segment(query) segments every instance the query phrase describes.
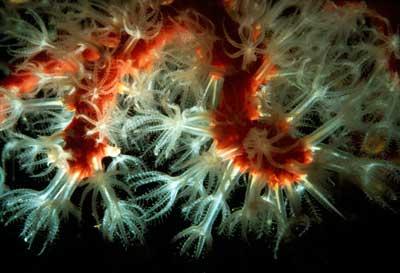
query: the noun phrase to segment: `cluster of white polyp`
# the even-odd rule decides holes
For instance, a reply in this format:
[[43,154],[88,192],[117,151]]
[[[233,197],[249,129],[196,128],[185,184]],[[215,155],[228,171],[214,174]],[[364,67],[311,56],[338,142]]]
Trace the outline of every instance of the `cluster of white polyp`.
[[[69,200],[79,185],[86,186],[82,199],[92,190],[92,209],[103,233],[111,239],[118,237],[125,242],[132,238],[142,238],[144,224],[162,218],[178,203],[185,218],[193,224],[174,238],[183,241],[182,250],[198,256],[212,243],[212,234],[215,227],[222,233],[232,234],[239,229],[243,235],[267,235],[274,240],[277,250],[280,240],[295,226],[308,226],[319,217],[314,206],[316,202],[341,216],[329,196],[329,188],[341,177],[361,188],[369,198],[384,206],[396,197],[389,184],[395,181],[399,167],[395,160],[398,153],[400,128],[400,84],[397,72],[390,67],[390,59],[400,58],[398,36],[392,33],[389,22],[362,4],[338,6],[329,1],[317,0],[247,0],[227,1],[226,11],[238,27],[235,34],[225,29],[226,56],[241,60],[240,70],[246,71],[259,61],[264,60],[255,75],[258,122],[269,125],[249,130],[242,147],[221,148],[222,139],[216,139],[216,129],[221,121],[215,119],[228,80],[213,62],[216,25],[194,10],[179,11],[175,17],[169,18],[171,24],[180,28],[178,36],[162,25],[167,21],[160,12],[159,1],[130,0],[106,4],[100,1],[56,1],[55,8],[23,9],[35,24],[28,23],[10,6],[2,15],[6,34],[19,44],[10,50],[17,58],[17,70],[32,71],[41,78],[34,91],[17,95],[15,90],[0,89],[0,129],[6,142],[2,152],[3,170],[9,160],[13,160],[34,179],[38,177],[49,179],[50,183],[44,190],[17,189],[5,190],[1,198],[3,213],[8,223],[25,217],[22,235],[31,244],[39,230],[49,233],[44,246],[55,238],[61,218],[70,213],[79,214],[79,209]],[[99,160],[93,163],[96,171],[87,178],[70,171],[71,154],[64,147],[68,126],[75,119],[84,119],[92,126],[85,131],[89,138],[95,134],[99,143],[107,142],[104,156],[111,159],[107,165]],[[165,33],[166,39],[149,50],[150,65],[131,66],[111,85],[96,76],[96,71],[108,65],[118,52],[133,52],[141,41],[153,42]],[[273,153],[287,154],[293,147],[285,147],[267,131],[279,120],[288,124],[287,134],[309,149],[311,160],[305,164],[296,161],[283,164],[275,161]],[[30,61],[42,51],[58,58],[73,60],[78,68],[74,73],[49,77]],[[266,161],[278,170],[286,170],[298,174],[296,181],[268,181],[266,177],[237,164],[237,156],[246,157],[255,164]],[[94,117],[72,111],[66,105],[65,99],[78,89],[86,90],[83,101],[97,113]],[[127,37],[118,48],[108,47],[92,37],[109,37],[109,33],[122,33]],[[92,101],[115,91],[116,101],[104,111]],[[89,65],[79,58],[87,48],[96,48],[102,56]],[[242,204],[230,199],[234,191],[244,195]],[[104,211],[98,214],[98,198],[100,194]],[[5,180],[11,189],[14,183],[7,174]],[[46,23],[37,14],[46,15]]]

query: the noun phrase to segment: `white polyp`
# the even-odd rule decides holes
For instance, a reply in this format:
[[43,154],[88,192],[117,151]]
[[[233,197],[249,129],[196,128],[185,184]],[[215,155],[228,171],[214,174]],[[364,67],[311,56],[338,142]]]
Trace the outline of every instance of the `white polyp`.
[[5,173],[2,167],[0,167],[0,196],[4,193],[6,189],[4,188],[6,187],[5,184]]
[[305,142],[309,145],[311,146],[315,146],[317,145],[326,139],[330,136],[345,123],[343,121],[343,117],[340,113],[334,117],[328,121],[323,124],[310,134],[304,137]]
[[[226,219],[229,209],[226,203],[226,199],[233,187],[237,181],[239,173],[232,165],[230,162],[225,167],[220,181],[218,187],[214,193],[204,198],[204,200],[200,200],[200,203],[205,203],[199,206],[200,209],[205,211],[196,212],[194,218],[195,222],[194,225],[180,232],[175,238],[176,240],[187,237],[182,247],[182,251],[185,251],[194,244],[194,252],[196,257],[199,257],[204,250],[205,245],[209,247],[212,241],[212,228],[215,221],[222,211],[222,217]],[[197,245],[193,242],[197,239]],[[201,216],[204,212],[205,216]]]
[[224,194],[221,192],[217,192],[212,198],[211,205],[209,209],[208,210],[203,222],[200,225],[208,236],[211,236],[211,232],[214,222],[218,215],[220,211],[222,203],[224,202]]
[[262,209],[268,209],[264,206],[264,202],[261,195],[262,190],[267,187],[267,183],[260,178],[256,175],[253,175],[249,180],[246,189],[245,197],[243,205],[239,212],[239,217],[242,224],[242,236],[246,237],[247,225],[253,221],[257,221],[259,213],[263,213]]
[[283,198],[282,189],[278,186],[277,186],[273,188],[273,189],[275,200],[279,213],[282,218],[282,219],[285,223],[287,218],[286,210],[286,206],[285,202]]
[[65,171],[66,170],[59,170],[56,175],[52,180],[48,187],[46,188],[41,196],[42,200],[58,200],[56,199],[65,200],[69,200],[74,190],[77,186],[78,174],[74,174],[71,178]]
[[42,231],[47,233],[41,252],[42,253],[48,244],[54,240],[58,231],[60,220],[65,217],[70,213],[74,214],[75,216],[79,217],[79,211],[71,204],[70,199],[78,184],[77,181],[78,177],[75,175],[70,176],[64,170],[59,170],[51,181],[47,188],[39,192],[26,189],[10,190],[1,197],[5,200],[4,207],[4,214],[9,216],[7,223],[14,221],[21,217],[25,217],[25,223],[21,235],[30,246],[35,239],[37,234]]
[[317,93],[313,92],[311,95],[306,98],[301,102],[292,110],[286,116],[287,121],[291,123],[294,123],[299,119],[306,113],[307,113],[307,110],[311,109],[312,105],[316,102],[319,97]]
[[0,131],[6,130],[12,128],[17,122],[20,117],[24,111],[24,105],[22,101],[10,91],[4,89],[0,87],[0,104],[1,102],[0,110],[0,117],[4,118],[0,122]]
[[335,206],[315,187],[308,179],[306,176],[303,176],[301,182],[302,184],[308,192],[312,195],[324,205],[343,218],[345,218],[341,212],[337,210]]
[[104,217],[101,224],[101,229],[104,235],[106,235],[110,240],[114,240],[115,237],[119,237],[123,244],[127,244],[129,240],[136,239],[142,241],[143,221],[142,216],[143,212],[139,206],[120,200],[113,189],[107,185],[101,185],[99,189],[102,196],[105,208]]
[[223,79],[222,79],[215,77],[217,76],[211,75],[205,88],[202,100],[202,104],[206,105],[211,109],[215,109],[218,105],[220,92],[223,85]]

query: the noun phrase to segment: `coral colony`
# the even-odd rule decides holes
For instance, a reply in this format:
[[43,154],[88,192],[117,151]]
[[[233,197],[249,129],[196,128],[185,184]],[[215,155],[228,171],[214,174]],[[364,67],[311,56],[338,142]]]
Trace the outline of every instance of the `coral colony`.
[[[314,214],[316,203],[341,216],[328,192],[342,190],[334,185],[340,179],[356,185],[372,200],[386,207],[396,197],[392,188],[399,174],[398,155],[400,147],[400,82],[396,63],[400,56],[400,39],[386,19],[370,9],[362,2],[311,0],[215,0],[209,12],[201,12],[187,1],[137,0],[104,2],[99,0],[56,1],[3,1],[1,8],[1,44],[7,46],[11,57],[10,72],[0,83],[0,129],[3,142],[0,181],[2,219],[7,224],[23,220],[21,236],[30,245],[35,242],[42,246],[42,251],[56,238],[61,221],[71,214],[79,218],[81,208],[88,204],[99,229],[109,240],[120,240],[124,244],[145,240],[144,227],[151,228],[177,204],[190,225],[174,238],[181,242],[182,252],[199,256],[210,246],[215,233],[267,236],[277,251],[282,238],[302,226],[306,228],[319,216]],[[9,170],[11,165],[38,183],[35,189],[17,187],[29,181],[20,181]]]

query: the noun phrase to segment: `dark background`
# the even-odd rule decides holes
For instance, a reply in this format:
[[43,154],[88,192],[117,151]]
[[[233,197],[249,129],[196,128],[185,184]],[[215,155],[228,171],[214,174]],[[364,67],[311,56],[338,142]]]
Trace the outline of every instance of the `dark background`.
[[[0,226],[0,244],[2,268],[0,272],[89,272],[186,272],[190,273],[205,272],[297,272],[364,270],[399,271],[400,256],[400,225],[398,213],[385,209],[369,201],[365,195],[351,186],[347,186],[334,195],[338,209],[346,216],[345,220],[321,209],[323,220],[321,224],[312,226],[306,234],[282,245],[277,261],[273,259],[271,244],[264,240],[254,240],[246,243],[238,237],[228,238],[216,235],[214,239],[213,250],[200,260],[196,260],[180,256],[178,246],[170,242],[171,238],[189,224],[182,220],[178,208],[171,212],[169,216],[159,223],[149,227],[145,246],[131,246],[126,250],[117,243],[110,243],[103,239],[100,233],[87,222],[78,223],[73,218],[63,224],[57,240],[43,255],[37,257],[37,249],[27,250],[27,246],[19,236],[21,224],[14,224],[9,227]],[[368,4],[390,19],[394,27],[400,22],[400,1],[384,1],[370,0]]]
[[132,246],[125,250],[117,243],[106,242],[96,229],[86,223],[80,225],[73,219],[63,224],[58,240],[40,256],[35,255],[35,250],[27,250],[26,245],[19,236],[20,228],[15,224],[8,228],[0,227],[0,246],[3,253],[1,259],[3,267],[10,266],[13,272],[128,272],[186,272],[190,273],[203,272],[276,272],[306,272],[357,270],[380,270],[377,272],[397,272],[399,267],[400,226],[398,215],[374,205],[355,189],[347,188],[345,194],[335,197],[339,208],[347,216],[345,221],[322,210],[324,220],[321,224],[312,226],[303,236],[281,245],[278,259],[274,261],[270,244],[263,240],[254,240],[247,243],[237,237],[230,239],[215,235],[213,249],[204,258],[197,260],[180,256],[178,246],[170,242],[171,238],[189,224],[181,220],[178,210],[173,211],[166,220],[148,229],[145,246]]

